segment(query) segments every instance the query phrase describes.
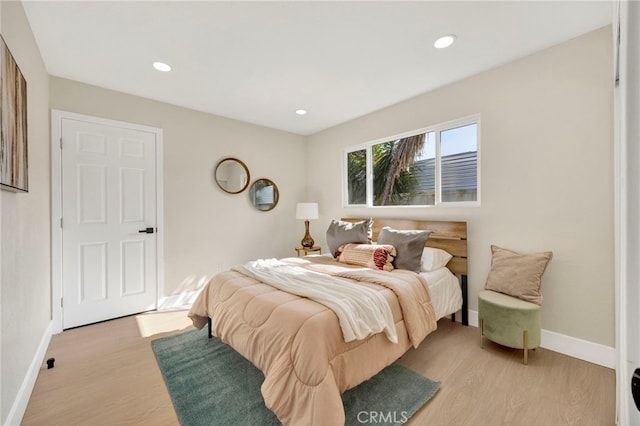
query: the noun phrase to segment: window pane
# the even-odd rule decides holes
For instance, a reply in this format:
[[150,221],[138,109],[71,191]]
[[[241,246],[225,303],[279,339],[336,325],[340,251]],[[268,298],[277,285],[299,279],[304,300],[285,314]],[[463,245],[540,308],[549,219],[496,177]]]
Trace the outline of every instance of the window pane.
[[442,131],[440,135],[441,163],[441,202],[477,201],[477,124],[473,124]]
[[373,173],[373,186],[374,198],[373,202],[374,206],[393,205],[422,205],[434,203],[433,195],[435,188],[434,178],[435,174],[435,167],[428,168],[429,161],[434,162],[435,154],[435,145],[432,141],[433,135],[429,138],[424,133],[378,144],[372,146],[374,168]]
[[357,204],[366,204],[366,149],[361,149],[363,150],[354,151],[347,153],[348,194],[348,204],[352,205]]
[[435,205],[436,177],[436,169],[435,165],[436,161],[436,136],[435,132],[428,132],[426,135],[425,145],[421,155],[416,161],[415,165],[416,169],[415,174],[418,181],[416,192],[416,202],[411,204],[426,205]]

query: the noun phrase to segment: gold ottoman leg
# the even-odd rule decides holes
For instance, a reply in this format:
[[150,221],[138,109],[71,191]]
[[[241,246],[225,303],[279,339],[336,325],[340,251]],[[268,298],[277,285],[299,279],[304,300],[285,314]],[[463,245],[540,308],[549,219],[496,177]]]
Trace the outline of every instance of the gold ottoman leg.
[[483,319],[481,319],[479,320],[480,336],[480,343],[482,349],[483,347]]
[[525,330],[523,332],[523,343],[524,353],[523,358],[524,356],[523,362],[526,366],[528,363],[528,332],[529,331]]

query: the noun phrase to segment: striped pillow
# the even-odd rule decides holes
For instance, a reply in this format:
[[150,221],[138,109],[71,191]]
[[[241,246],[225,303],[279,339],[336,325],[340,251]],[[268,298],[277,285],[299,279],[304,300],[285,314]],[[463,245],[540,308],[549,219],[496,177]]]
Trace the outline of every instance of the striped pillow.
[[367,267],[381,270],[390,271],[394,269],[392,263],[396,255],[396,249],[391,245],[359,244],[344,244],[337,250],[339,251],[338,262]]

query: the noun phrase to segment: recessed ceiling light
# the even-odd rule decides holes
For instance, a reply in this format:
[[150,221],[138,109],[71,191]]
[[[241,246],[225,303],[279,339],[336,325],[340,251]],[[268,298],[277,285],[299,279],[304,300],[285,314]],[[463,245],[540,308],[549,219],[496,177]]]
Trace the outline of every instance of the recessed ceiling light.
[[446,35],[439,38],[434,42],[434,46],[439,49],[445,48],[450,46],[455,42],[456,38],[456,36],[452,34],[448,34],[450,35]]
[[154,61],[153,66],[155,69],[163,72],[167,72],[171,71],[171,66],[168,65],[168,64],[161,62],[155,62]]
[[301,109],[295,110],[296,114],[301,115],[305,115],[307,114],[307,110]]

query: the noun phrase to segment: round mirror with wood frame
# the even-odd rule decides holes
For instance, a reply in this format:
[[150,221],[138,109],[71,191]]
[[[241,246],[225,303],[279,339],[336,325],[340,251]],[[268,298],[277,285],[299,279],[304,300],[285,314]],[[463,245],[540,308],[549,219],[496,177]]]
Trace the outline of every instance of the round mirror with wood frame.
[[264,211],[269,211],[275,208],[279,200],[279,191],[275,183],[269,179],[263,178],[255,181],[251,186],[249,190],[249,195],[251,203],[257,210]]
[[222,191],[232,194],[237,194],[243,192],[248,187],[250,180],[250,173],[248,167],[239,159],[231,157],[227,157],[219,161],[214,172],[216,182]]

